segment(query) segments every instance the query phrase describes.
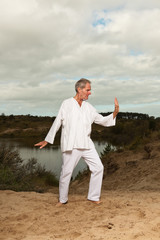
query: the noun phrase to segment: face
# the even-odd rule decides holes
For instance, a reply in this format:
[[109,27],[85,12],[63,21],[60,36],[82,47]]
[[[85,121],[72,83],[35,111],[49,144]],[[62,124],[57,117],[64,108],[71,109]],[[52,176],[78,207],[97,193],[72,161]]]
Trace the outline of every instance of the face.
[[88,82],[85,87],[83,89],[79,88],[78,89],[79,94],[81,99],[86,100],[87,100],[89,95],[91,95],[91,86]]

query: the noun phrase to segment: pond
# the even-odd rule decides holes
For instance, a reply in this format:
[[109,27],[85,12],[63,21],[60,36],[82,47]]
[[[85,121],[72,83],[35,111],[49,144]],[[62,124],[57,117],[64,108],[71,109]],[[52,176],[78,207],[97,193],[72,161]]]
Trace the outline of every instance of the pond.
[[[61,168],[62,163],[60,146],[58,145],[50,145],[45,148],[41,149],[34,147],[34,143],[38,142],[33,140],[35,139],[22,139],[6,138],[0,139],[0,144],[6,144],[7,146],[11,146],[15,148],[19,151],[21,158],[24,159],[24,162],[31,158],[36,158],[38,163],[42,166],[44,166],[46,170],[48,170],[52,172],[56,175],[57,179],[59,179]],[[80,159],[80,160],[73,172],[72,176],[73,180],[77,176],[79,172],[83,172],[88,167],[83,159]],[[94,141],[95,147],[98,153],[100,154],[104,149],[108,143],[106,142],[100,142]]]

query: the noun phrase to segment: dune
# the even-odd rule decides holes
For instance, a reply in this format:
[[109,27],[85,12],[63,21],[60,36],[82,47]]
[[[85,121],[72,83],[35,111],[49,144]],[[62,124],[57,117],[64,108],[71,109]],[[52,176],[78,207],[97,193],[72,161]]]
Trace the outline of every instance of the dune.
[[56,204],[58,200],[58,188],[51,188],[47,193],[25,192],[16,192],[8,190],[4,191],[0,191],[0,240],[48,240],[57,239],[69,240],[73,239],[82,240],[130,240],[134,239],[141,240],[160,240],[160,178],[160,144],[158,141],[150,144],[152,148],[151,155],[148,157],[143,149],[137,152],[126,151],[119,153],[114,153],[110,155],[111,161],[118,165],[118,169],[113,173],[104,174],[101,202],[101,205],[96,205],[86,200],[88,187],[89,175],[78,181],[73,182],[70,187],[69,200],[68,204],[58,208]]

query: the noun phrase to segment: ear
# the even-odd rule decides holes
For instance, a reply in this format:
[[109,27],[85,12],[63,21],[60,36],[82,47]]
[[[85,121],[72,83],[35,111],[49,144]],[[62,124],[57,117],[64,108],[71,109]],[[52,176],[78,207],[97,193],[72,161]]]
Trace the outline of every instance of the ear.
[[80,93],[82,89],[79,87],[78,89],[77,87],[77,92]]

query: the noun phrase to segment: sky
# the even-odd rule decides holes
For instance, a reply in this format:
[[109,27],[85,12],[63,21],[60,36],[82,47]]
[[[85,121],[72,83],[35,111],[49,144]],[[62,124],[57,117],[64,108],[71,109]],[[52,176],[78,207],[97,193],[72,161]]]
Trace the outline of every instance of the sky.
[[148,114],[149,116],[160,117],[160,29],[159,25],[160,21],[160,0],[116,0],[112,1],[108,0],[16,0],[0,0],[0,114],[11,115],[15,115],[28,114],[40,116],[53,116],[57,115],[59,107],[64,99],[75,96],[75,91],[74,87],[77,80],[81,78],[88,78],[92,83],[92,93],[88,101],[96,108],[98,112],[109,112],[114,110],[114,98],[117,97],[120,107],[120,112],[135,112]]

